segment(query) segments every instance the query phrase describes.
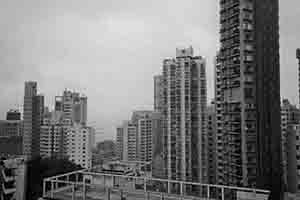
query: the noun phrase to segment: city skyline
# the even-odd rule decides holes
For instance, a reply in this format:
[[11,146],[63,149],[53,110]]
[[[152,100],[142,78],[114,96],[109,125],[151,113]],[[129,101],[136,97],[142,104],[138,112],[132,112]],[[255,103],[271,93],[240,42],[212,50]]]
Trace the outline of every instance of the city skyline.
[[[213,97],[213,58],[216,54],[218,43],[218,2],[204,1],[192,1],[188,3],[176,1],[172,4],[167,0],[165,4],[158,1],[148,2],[139,2],[131,1],[127,7],[122,4],[115,6],[113,2],[107,4],[103,2],[92,2],[85,8],[76,0],[70,9],[65,1],[55,1],[42,4],[32,0],[25,3],[19,2],[7,1],[0,9],[1,20],[11,19],[7,25],[6,29],[1,30],[3,47],[1,63],[1,90],[4,94],[0,102],[0,112],[3,117],[8,109],[13,108],[15,103],[22,104],[23,92],[23,83],[28,80],[38,80],[40,90],[46,95],[45,105],[54,105],[54,100],[53,96],[58,95],[65,87],[80,90],[89,97],[89,121],[97,121],[97,127],[103,127],[106,132],[102,139],[114,138],[115,134],[115,128],[132,110],[147,109],[153,109],[153,78],[161,69],[162,60],[173,55],[176,47],[193,45],[197,55],[203,55],[207,61],[208,101]],[[281,69],[281,96],[290,99],[293,104],[298,104],[297,83],[297,61],[295,57],[295,50],[297,46],[297,20],[293,20],[295,16],[299,12],[299,8],[281,3],[280,7]],[[19,14],[11,18],[10,13],[17,8]],[[108,55],[115,55],[118,59],[107,60]],[[291,26],[288,22],[292,20],[296,22]],[[57,47],[52,46],[52,41]],[[127,51],[128,46],[132,49]],[[167,6],[168,11],[164,12]],[[78,76],[79,71],[82,77]]]

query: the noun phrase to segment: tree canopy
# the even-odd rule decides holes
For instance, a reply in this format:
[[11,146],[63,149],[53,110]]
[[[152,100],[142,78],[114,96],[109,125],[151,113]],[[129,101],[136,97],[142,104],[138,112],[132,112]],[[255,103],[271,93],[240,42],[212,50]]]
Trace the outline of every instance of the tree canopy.
[[27,180],[26,199],[29,200],[35,200],[42,196],[43,186],[43,179],[49,177],[61,174],[67,173],[73,171],[82,169],[80,166],[73,163],[67,159],[44,158],[43,158],[37,158],[27,162]]

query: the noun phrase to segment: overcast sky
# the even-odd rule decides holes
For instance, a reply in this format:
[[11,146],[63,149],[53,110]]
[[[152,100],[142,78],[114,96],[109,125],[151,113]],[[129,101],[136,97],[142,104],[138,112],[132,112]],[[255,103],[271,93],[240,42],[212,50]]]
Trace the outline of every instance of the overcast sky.
[[[218,1],[208,0],[79,0],[0,0],[0,89],[1,93],[0,108],[1,117],[4,118],[6,111],[10,108],[15,108],[17,104],[22,104],[23,98],[24,80],[34,80],[38,82],[39,91],[46,96],[46,104],[53,105],[55,95],[61,94],[65,87],[85,93],[88,97],[88,120],[98,128],[104,128],[105,134],[97,139],[115,138],[115,127],[120,124],[122,120],[129,119],[132,110],[143,109],[152,109],[153,101],[153,76],[160,73],[162,69],[162,59],[175,56],[175,47],[193,46],[197,54],[206,57],[207,61],[208,93],[210,100],[213,96],[213,59],[218,48]],[[280,19],[281,49],[281,95],[288,98],[294,103],[298,103],[297,80],[297,62],[295,58],[295,50],[300,44],[300,0],[292,0],[287,2],[281,1]]]

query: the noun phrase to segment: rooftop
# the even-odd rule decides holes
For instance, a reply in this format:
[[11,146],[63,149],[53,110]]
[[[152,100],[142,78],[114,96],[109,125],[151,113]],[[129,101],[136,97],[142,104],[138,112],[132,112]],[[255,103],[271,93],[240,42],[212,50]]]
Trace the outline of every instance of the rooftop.
[[121,199],[121,196],[126,197],[123,199],[132,200],[147,199],[151,200],[168,199],[207,199],[217,199],[226,200],[243,199],[252,200],[257,199],[261,200],[268,199],[269,191],[250,188],[233,187],[227,186],[206,184],[178,181],[152,178],[140,176],[130,176],[99,173],[92,172],[89,170],[82,170],[44,179],[43,188],[43,198],[55,198],[65,200],[81,199],[85,200],[102,199],[108,199],[112,200],[117,199]]

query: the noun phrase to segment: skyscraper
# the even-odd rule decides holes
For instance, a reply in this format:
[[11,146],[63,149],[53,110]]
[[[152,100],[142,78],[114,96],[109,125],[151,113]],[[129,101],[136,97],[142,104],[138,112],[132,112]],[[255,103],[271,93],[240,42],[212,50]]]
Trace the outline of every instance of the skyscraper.
[[[176,58],[170,59],[165,59],[163,62],[163,102],[164,104],[162,113],[164,118],[163,128],[164,140],[164,158],[166,169],[167,178],[184,181],[207,182],[207,156],[206,149],[207,145],[206,124],[206,79],[205,60],[200,56],[194,56],[192,47],[185,49],[176,49]],[[171,188],[175,188],[177,186],[171,186]]]
[[24,121],[23,150],[24,155],[29,159],[30,159],[36,156],[39,156],[40,152],[39,153],[40,145],[40,137],[41,127],[43,119],[44,101],[44,97],[41,95],[37,95],[37,84],[36,82],[28,81],[30,82],[25,82],[24,105]]
[[219,76],[222,80],[221,90],[222,114],[222,123],[221,127],[223,131],[222,138],[222,154],[218,163],[218,178],[221,184],[237,185],[267,189],[272,191],[271,199],[280,199],[282,196],[282,168],[278,166],[281,160],[280,103],[279,36],[279,18],[278,20],[279,9],[278,0],[220,0],[220,19],[221,27],[220,32],[221,36],[220,39],[221,45],[219,58],[221,71]]

